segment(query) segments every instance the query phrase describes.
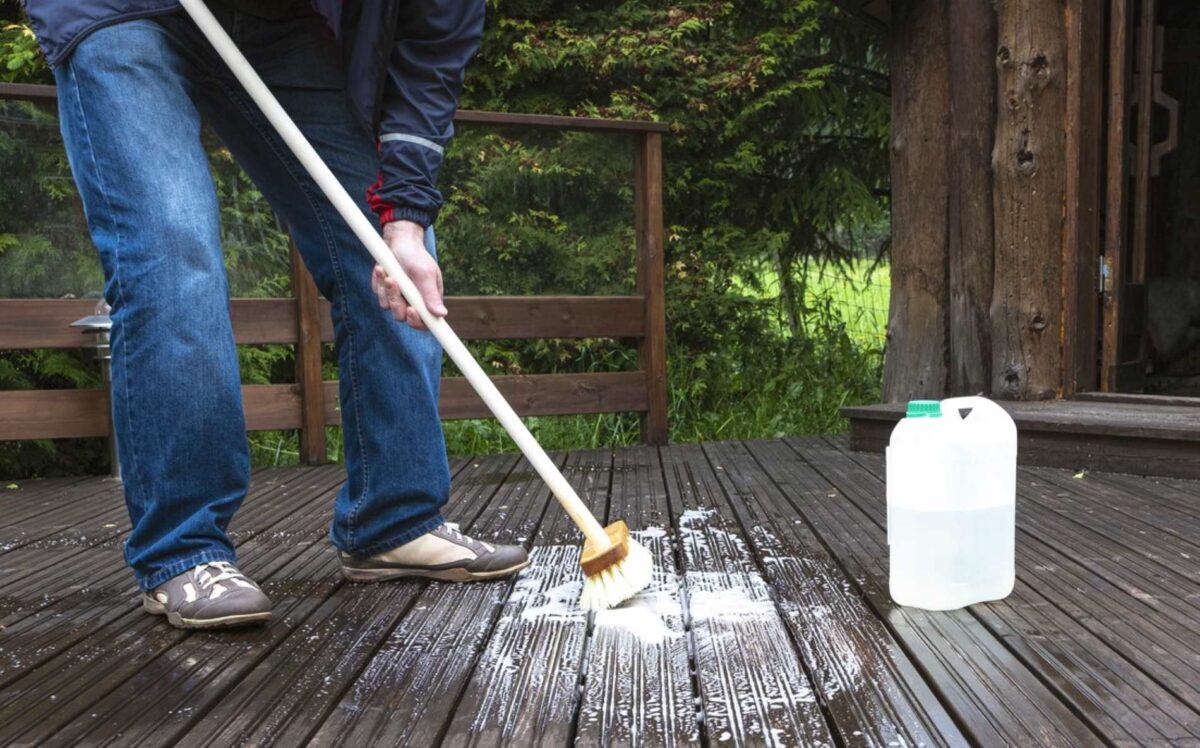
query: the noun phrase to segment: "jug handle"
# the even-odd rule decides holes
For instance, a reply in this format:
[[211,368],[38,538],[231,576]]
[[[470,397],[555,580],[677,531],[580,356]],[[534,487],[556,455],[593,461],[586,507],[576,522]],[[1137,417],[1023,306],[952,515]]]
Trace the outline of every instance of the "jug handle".
[[993,400],[979,396],[967,396],[946,399],[942,401],[943,415],[950,411],[961,418],[960,410],[968,408],[975,410],[990,411],[995,415],[1001,415],[1009,421],[1011,417],[1005,409]]

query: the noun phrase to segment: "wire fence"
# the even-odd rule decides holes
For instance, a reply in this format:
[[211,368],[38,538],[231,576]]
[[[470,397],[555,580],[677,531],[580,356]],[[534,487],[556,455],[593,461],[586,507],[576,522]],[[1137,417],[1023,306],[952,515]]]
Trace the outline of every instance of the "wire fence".
[[803,321],[806,331],[811,333],[815,320],[811,310],[818,310],[818,314],[833,314],[841,321],[851,339],[864,348],[882,349],[886,339],[890,293],[890,266],[867,261],[861,261],[847,268],[839,268],[826,265],[809,265],[804,273],[806,291],[805,308],[810,311]]

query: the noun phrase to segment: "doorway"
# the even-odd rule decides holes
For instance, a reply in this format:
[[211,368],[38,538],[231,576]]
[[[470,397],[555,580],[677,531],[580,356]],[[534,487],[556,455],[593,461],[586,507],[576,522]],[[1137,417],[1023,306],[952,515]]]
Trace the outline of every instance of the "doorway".
[[[1110,93],[1114,102],[1108,124],[1109,146],[1105,254],[1102,269],[1103,291],[1101,389],[1113,392],[1200,397],[1200,4],[1192,0],[1141,0],[1137,2],[1112,2],[1109,36],[1118,40],[1110,57]],[[1113,117],[1123,93],[1123,122]]]

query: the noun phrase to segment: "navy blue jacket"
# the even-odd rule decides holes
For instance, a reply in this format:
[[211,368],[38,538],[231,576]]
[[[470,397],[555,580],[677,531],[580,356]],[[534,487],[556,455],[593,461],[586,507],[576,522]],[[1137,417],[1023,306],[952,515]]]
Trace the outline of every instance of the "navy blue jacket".
[[[378,181],[369,190],[370,203],[382,222],[405,219],[429,226],[435,218],[443,199],[436,186],[443,153],[453,133],[452,121],[461,91],[465,66],[480,46],[485,0],[313,0],[314,7],[325,17],[341,43],[346,63],[348,92],[364,124],[378,137],[382,164]],[[40,43],[51,65],[60,64],[89,32],[116,22],[180,11],[178,0],[26,0],[27,9]]]

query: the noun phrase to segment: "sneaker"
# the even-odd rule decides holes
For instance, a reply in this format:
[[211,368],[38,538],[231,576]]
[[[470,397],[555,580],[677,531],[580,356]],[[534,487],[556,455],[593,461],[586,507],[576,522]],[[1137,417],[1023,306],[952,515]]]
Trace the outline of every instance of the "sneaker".
[[271,617],[271,603],[255,582],[245,577],[231,562],[215,561],[201,564],[188,571],[176,576],[142,596],[143,609],[151,614],[165,615],[171,625],[186,629],[198,629],[228,627],[268,621]]
[[351,581],[364,582],[383,581],[406,577],[417,577],[456,582],[464,582],[493,579],[514,574],[528,565],[528,555],[523,547],[511,545],[494,545],[477,540],[462,534],[457,524],[447,523],[438,528],[394,549],[366,558],[357,557],[344,551],[339,552],[342,574]]

